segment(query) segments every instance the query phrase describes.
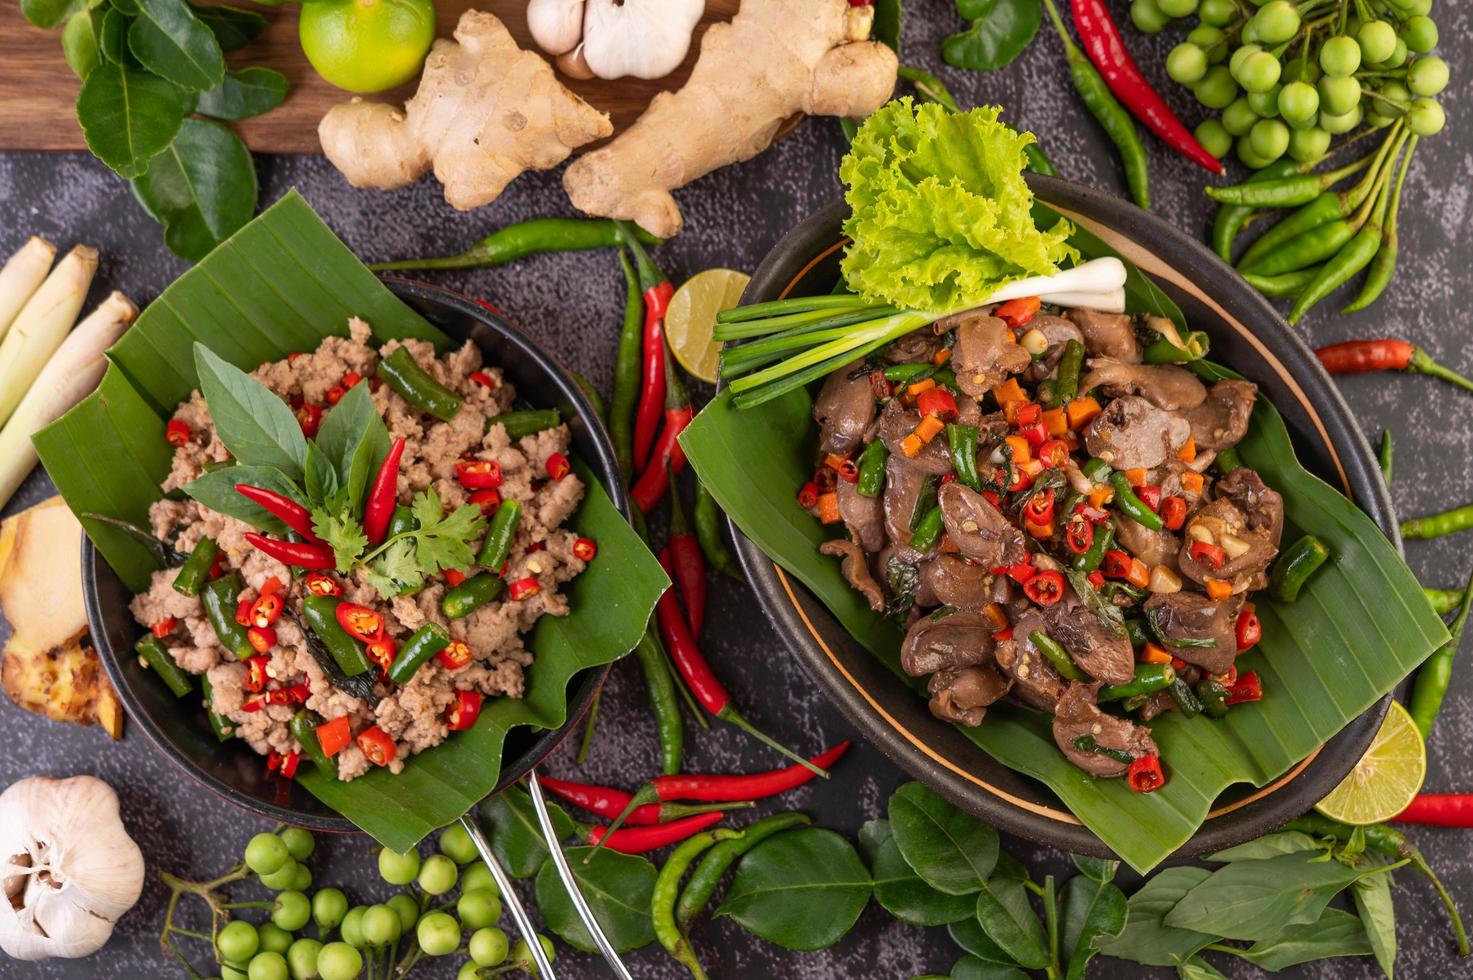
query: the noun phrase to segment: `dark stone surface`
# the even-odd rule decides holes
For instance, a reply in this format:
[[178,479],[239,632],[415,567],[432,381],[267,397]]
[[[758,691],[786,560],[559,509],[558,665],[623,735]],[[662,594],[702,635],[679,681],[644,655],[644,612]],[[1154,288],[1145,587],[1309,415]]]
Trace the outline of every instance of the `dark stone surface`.
[[[136,730],[114,746],[98,731],[49,723],[0,703],[0,786],[32,774],[95,774],[119,789],[125,821],[148,859],[148,883],[140,904],[124,918],[104,954],[84,961],[0,964],[7,979],[177,976],[156,945],[166,895],[158,871],[202,880],[222,872],[262,823],[212,796],[156,754]],[[1473,144],[1461,123],[1473,95],[1464,58],[1445,42],[1456,80],[1443,98],[1450,129],[1421,147],[1402,202],[1402,271],[1387,297],[1362,315],[1341,318],[1326,303],[1304,325],[1312,344],[1382,333],[1405,335],[1468,373],[1473,365],[1463,332],[1472,280],[1466,243]],[[94,294],[120,287],[140,302],[150,300],[185,267],[163,249],[158,228],[138,209],[124,184],[86,155],[0,154],[0,199],[9,218],[0,229],[0,254],[8,254],[34,231],[66,247],[79,240],[100,246],[104,257]],[[676,279],[713,265],[750,270],[785,228],[834,197],[843,139],[833,121],[817,119],[753,161],[718,172],[679,194],[688,229],[659,256]],[[266,202],[295,185],[357,252],[368,260],[454,251],[507,221],[569,211],[556,173],[523,175],[494,205],[469,215],[452,212],[431,180],[392,194],[356,193],[319,157],[277,157],[257,161]],[[947,0],[909,0],[905,60],[939,70],[963,103],[998,102],[1011,120],[1036,131],[1064,176],[1119,191],[1122,185],[1113,153],[1072,92],[1055,37],[1046,25],[1018,63],[990,77],[957,72],[940,66],[937,43],[959,23]],[[531,259],[503,269],[444,275],[441,282],[493,300],[607,391],[623,289],[617,267],[607,256],[567,255]],[[1368,435],[1390,426],[1399,444],[1395,503],[1409,515],[1473,499],[1473,430],[1463,423],[1468,394],[1423,378],[1351,378],[1344,387]],[[748,596],[730,582],[715,581],[706,644],[713,661],[753,720],[787,742],[814,749],[853,734],[802,675]],[[824,953],[791,954],[754,939],[726,921],[698,926],[694,939],[714,977],[904,977],[947,970],[959,954],[942,930],[905,927],[872,905],[846,940]],[[555,759],[554,770],[633,786],[657,768],[656,746],[636,670],[621,666],[605,696],[600,736],[586,768],[575,771],[570,752]],[[802,788],[791,799],[823,825],[853,833],[865,819],[882,815],[889,792],[906,777],[871,749],[860,744],[826,785]],[[1402,977],[1462,975],[1440,907],[1424,882],[1404,875],[1397,890]],[[1473,737],[1473,672],[1457,674],[1430,751],[1428,791],[1470,789],[1465,747]],[[1212,212],[1199,190],[1204,175],[1148,139],[1156,209],[1186,230],[1204,232]],[[366,839],[324,839],[311,863],[318,883],[344,885],[356,901],[382,900]],[[734,771],[768,767],[774,759],[730,730],[690,735],[690,769]],[[1415,838],[1458,897],[1473,902],[1473,860],[1459,831],[1417,830]],[[1465,536],[1409,546],[1410,562],[1429,585],[1456,586],[1473,560],[1473,544]],[[1138,60],[1189,121],[1200,112],[1163,74],[1162,58],[1179,36],[1144,37],[1126,28]],[[1064,854],[1009,839],[1005,844],[1039,875],[1072,873]],[[1371,977],[1377,972],[1365,959],[1329,961],[1289,973],[1322,978]],[[1442,4],[1437,13],[1444,40],[1468,37],[1473,19],[1464,5]],[[638,976],[676,978],[684,972],[655,949],[629,957]],[[577,978],[607,975],[596,959],[565,953],[559,975]],[[1093,975],[1131,978],[1144,972],[1133,964],[1097,960]],[[50,495],[49,484],[37,474],[10,509]],[[414,976],[452,977],[456,968],[446,962],[417,967]],[[1260,976],[1252,966],[1219,960],[1233,976]]]

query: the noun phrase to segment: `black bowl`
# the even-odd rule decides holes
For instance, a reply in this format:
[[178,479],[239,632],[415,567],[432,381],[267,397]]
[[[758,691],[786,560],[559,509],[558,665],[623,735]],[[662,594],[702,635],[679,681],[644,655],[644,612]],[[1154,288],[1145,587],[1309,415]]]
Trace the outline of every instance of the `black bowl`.
[[[1115,197],[1060,179],[1029,175],[1037,196],[1092,230],[1152,278],[1179,304],[1192,326],[1210,334],[1213,357],[1255,381],[1283,415],[1302,464],[1335,486],[1342,487],[1401,549],[1390,499],[1369,449],[1341,395],[1310,350],[1257,292],[1207,248],[1167,223]],[[1045,786],[995,761],[952,726],[933,718],[924,702],[863,648],[804,586],[780,569],[732,524],[741,561],[770,619],[807,672],[856,726],[896,764],[966,810],[1010,833],[1077,853],[1109,857],[1112,853]],[[1389,695],[1350,723],[1318,751],[1266,787],[1233,786],[1221,796],[1198,832],[1175,856],[1197,856],[1259,836],[1308,809],[1341,781],[1370,744],[1390,701]],[[780,240],[760,265],[742,298],[743,304],[829,291],[837,277],[847,208],[841,200],[804,221]]]
[[[83,586],[90,631],[104,667],[131,721],[159,750],[212,792],[262,817],[316,830],[355,831],[355,826],[295,783],[267,775],[263,759],[240,740],[216,741],[198,698],[175,699],[151,672],[141,667],[131,649],[140,631],[127,608],[132,595],[88,540],[84,542],[82,561]],[[608,433],[565,366],[494,309],[451,291],[410,280],[388,280],[390,290],[455,340],[473,339],[490,363],[500,366],[530,407],[556,407],[572,429],[572,447],[599,478],[617,508],[627,516],[628,502]],[[573,679],[567,723],[557,730],[512,729],[504,744],[499,790],[521,779],[577,726],[612,667],[608,665],[584,670]]]

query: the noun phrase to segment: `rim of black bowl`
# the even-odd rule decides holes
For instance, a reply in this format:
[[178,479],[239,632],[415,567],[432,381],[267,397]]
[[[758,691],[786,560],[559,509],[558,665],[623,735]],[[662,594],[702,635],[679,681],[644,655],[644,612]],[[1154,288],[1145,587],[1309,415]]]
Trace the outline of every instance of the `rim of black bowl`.
[[[316,831],[361,832],[352,822],[328,809],[296,784],[284,784],[291,792],[290,798],[309,802],[316,811],[305,811],[290,802],[271,802],[246,794],[216,775],[200,768],[165,734],[157,718],[135,697],[131,686],[136,678],[123,671],[123,660],[136,659],[130,650],[118,651],[102,624],[119,611],[105,607],[99,588],[99,574],[112,575],[89,538],[84,537],[82,553],[83,592],[89,628],[105,672],[123,704],[131,726],[137,726],[158,751],[211,793],[259,816]],[[421,306],[441,307],[445,314],[438,319],[469,318],[494,332],[549,375],[555,385],[552,392],[539,392],[538,404],[554,404],[570,416],[569,424],[587,431],[594,451],[580,453],[595,471],[616,508],[628,520],[629,502],[609,435],[599,415],[561,360],[534,340],[499,309],[456,291],[418,280],[383,277],[389,289],[434,322],[438,317]],[[500,778],[490,797],[522,779],[565,740],[584,717],[613,667],[613,663],[582,670],[575,678],[564,726],[542,731],[514,758],[503,757]],[[201,731],[201,738],[213,738],[207,731]]]
[[[1327,448],[1355,501],[1385,533],[1400,554],[1402,543],[1390,496],[1365,439],[1343,397],[1310,349],[1264,298],[1206,246],[1164,220],[1110,194],[1055,177],[1031,174],[1027,178],[1040,200],[1086,217],[1151,252],[1193,283],[1253,334],[1303,391],[1305,405],[1315,405]],[[1006,831],[1036,842],[1102,858],[1115,855],[1085,826],[1030,812],[979,786],[932,759],[883,718],[859,691],[858,682],[843,678],[820,645],[806,614],[789,596],[789,587],[827,617],[828,613],[799,582],[790,579],[727,518],[739,558],[765,612],[807,673],[862,733],[901,768],[964,809]],[[1260,836],[1303,812],[1334,788],[1358,761],[1373,738],[1393,696],[1387,695],[1352,721],[1310,757],[1246,802],[1207,820],[1171,860],[1197,856]],[[813,261],[842,238],[841,225],[849,210],[841,199],[804,219],[778,241],[760,263],[741,299],[745,303],[774,299],[805,274]],[[1151,277],[1168,292],[1180,292],[1179,286]],[[1290,427],[1301,453],[1305,436]],[[983,750],[968,743],[969,750],[991,763]],[[831,623],[845,641],[851,639],[835,621]],[[1049,796],[1046,786],[1028,781]]]

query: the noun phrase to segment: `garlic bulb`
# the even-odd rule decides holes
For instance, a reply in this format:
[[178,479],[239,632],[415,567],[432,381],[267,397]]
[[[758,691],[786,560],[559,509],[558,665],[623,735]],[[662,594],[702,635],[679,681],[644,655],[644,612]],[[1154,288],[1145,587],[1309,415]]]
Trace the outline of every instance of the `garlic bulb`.
[[0,949],[16,959],[33,960],[56,956],[72,958],[90,955],[107,941],[117,920],[137,902],[143,885],[144,863],[141,852],[120,821],[117,795],[105,782],[87,775],[61,780],[34,776],[17,782],[0,795],[0,884],[5,900],[0,902]]

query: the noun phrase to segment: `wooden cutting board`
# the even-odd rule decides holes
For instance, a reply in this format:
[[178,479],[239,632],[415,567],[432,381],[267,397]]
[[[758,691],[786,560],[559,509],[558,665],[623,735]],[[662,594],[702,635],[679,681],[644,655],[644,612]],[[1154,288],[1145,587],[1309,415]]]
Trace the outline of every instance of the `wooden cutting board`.
[[[43,31],[26,22],[15,0],[0,0],[0,149],[37,150],[85,150],[84,138],[75,119],[74,102],[80,83],[63,60],[59,31]],[[324,82],[310,67],[297,40],[297,6],[266,7],[239,0],[236,5],[262,12],[270,24],[255,42],[228,57],[232,66],[259,64],[281,71],[291,83],[290,95],[280,107],[262,116],[233,125],[254,151],[272,153],[320,153],[316,131],[319,120],[330,107],[352,96]],[[610,114],[617,132],[636,119],[656,92],[678,88],[688,76],[698,53],[700,38],[710,23],[731,19],[740,0],[706,0],[706,13],[695,34],[686,62],[670,76],[652,82],[637,79],[562,81],[595,107]],[[438,36],[449,37],[462,12],[472,7],[488,10],[502,19],[522,46],[536,50],[525,24],[526,0],[436,0]],[[413,94],[416,82],[370,98],[401,103]]]

